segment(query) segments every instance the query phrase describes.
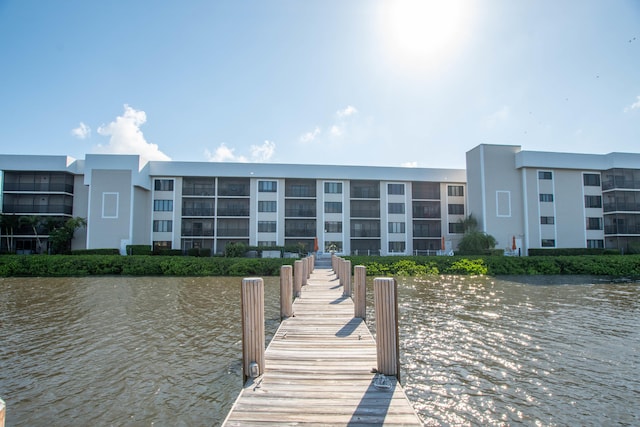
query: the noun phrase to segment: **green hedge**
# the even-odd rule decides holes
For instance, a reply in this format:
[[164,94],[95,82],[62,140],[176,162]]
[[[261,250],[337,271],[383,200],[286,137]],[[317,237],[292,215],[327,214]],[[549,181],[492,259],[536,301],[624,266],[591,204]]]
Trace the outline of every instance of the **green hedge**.
[[620,255],[620,250],[614,249],[592,248],[550,248],[544,249],[538,248],[528,249],[528,256],[568,256],[591,255]]
[[120,255],[119,249],[115,248],[106,248],[102,249],[86,249],[72,250],[70,254],[73,255]]
[[253,259],[239,258],[204,257],[149,256],[89,255],[77,255],[73,256],[57,255],[1,255],[0,260],[0,277],[18,276],[23,277],[87,276],[92,275],[112,275],[145,276],[163,275],[170,276],[275,276],[279,275],[281,265],[292,265],[295,259],[272,258],[268,259],[257,258]]
[[[352,266],[363,265],[367,268],[367,275],[378,275],[382,276],[397,275],[402,275],[413,270],[409,275],[437,274],[483,274],[495,276],[502,275],[554,275],[558,274],[577,275],[600,275],[616,277],[640,277],[640,255],[614,256],[600,256],[586,255],[584,256],[558,256],[554,257],[544,256],[515,257],[495,256],[478,257],[446,256],[376,257],[356,256],[344,257],[352,261]],[[424,273],[414,273],[420,271],[424,268]]]

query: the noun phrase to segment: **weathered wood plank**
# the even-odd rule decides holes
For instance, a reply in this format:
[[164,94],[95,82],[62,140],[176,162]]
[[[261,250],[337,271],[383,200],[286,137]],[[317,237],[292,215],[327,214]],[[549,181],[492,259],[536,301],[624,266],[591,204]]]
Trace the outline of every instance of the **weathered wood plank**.
[[283,321],[265,352],[265,370],[262,376],[247,381],[224,422],[225,426],[276,426],[377,425],[422,425],[401,387],[394,377],[388,377],[391,388],[387,390],[377,389],[374,384],[377,353],[375,340],[362,318],[354,318],[354,307],[351,298],[343,295],[343,288],[330,269],[316,269],[310,276],[293,305],[293,316]]

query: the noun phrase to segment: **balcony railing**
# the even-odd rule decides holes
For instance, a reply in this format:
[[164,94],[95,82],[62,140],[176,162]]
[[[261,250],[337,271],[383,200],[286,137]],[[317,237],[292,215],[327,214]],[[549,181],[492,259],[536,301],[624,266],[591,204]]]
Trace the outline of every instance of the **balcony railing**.
[[640,225],[609,225],[604,227],[605,235],[615,235],[619,234],[632,235],[640,235]]
[[194,236],[209,237],[214,236],[213,229],[204,230],[202,229],[187,230],[183,229],[181,233],[183,237],[184,236]]
[[218,216],[249,216],[249,209],[247,208],[229,208],[219,207],[218,210]]
[[185,216],[213,216],[214,214],[214,209],[212,208],[185,208],[183,207],[182,211],[182,215]]
[[51,183],[9,183],[5,182],[3,188],[4,192],[33,192],[56,193],[66,193],[73,194],[74,188],[73,184]]
[[285,214],[286,217],[314,217],[317,215],[316,214],[315,210],[309,209],[286,209]]
[[27,205],[19,204],[21,205],[11,204],[3,204],[3,213],[8,214],[14,213],[17,214],[49,214],[72,215],[73,211],[73,207],[66,205]]
[[636,212],[640,213],[640,204],[636,203],[627,203],[621,202],[619,203],[615,202],[613,203],[604,203],[603,208],[604,212],[622,211],[629,212]]
[[218,228],[217,232],[217,236],[222,237],[229,237],[234,236],[241,237],[245,237],[249,235],[249,229],[247,228]]

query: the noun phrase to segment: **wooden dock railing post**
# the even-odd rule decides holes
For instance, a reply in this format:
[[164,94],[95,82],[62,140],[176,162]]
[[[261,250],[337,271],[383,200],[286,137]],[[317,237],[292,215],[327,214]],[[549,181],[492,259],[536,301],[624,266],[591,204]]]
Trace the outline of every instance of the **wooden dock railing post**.
[[400,382],[399,357],[398,323],[397,302],[397,281],[393,278],[374,278],[374,299],[376,322],[377,371],[385,375],[394,375]]
[[254,378],[259,376],[264,372],[265,362],[265,332],[264,309],[264,282],[262,278],[243,278],[241,288],[241,303],[243,354],[243,385],[249,377]]
[[293,314],[292,304],[293,298],[293,284],[292,265],[283,265],[280,270],[280,296],[281,320],[292,316]]
[[352,286],[351,265],[351,261],[349,260],[345,260],[343,261],[344,265],[343,267],[344,281],[344,295],[350,297],[352,296]]
[[366,320],[366,267],[362,265],[358,265],[354,267],[354,287],[353,291],[354,309],[354,317],[359,318]]
[[1,398],[0,400],[0,427],[4,427],[5,425],[5,415],[6,407],[5,403]]
[[294,263],[294,277],[293,290],[293,294],[296,298],[301,296],[302,279],[303,273],[303,260],[296,260]]
[[301,284],[302,286],[306,286],[308,284],[309,272],[308,270],[309,268],[308,258],[304,258],[301,260],[302,264],[302,280]]

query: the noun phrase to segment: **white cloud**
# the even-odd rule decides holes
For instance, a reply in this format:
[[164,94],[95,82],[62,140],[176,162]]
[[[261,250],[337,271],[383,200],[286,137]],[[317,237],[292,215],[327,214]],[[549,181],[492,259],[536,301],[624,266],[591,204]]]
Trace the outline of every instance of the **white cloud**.
[[272,158],[275,152],[276,143],[267,140],[261,145],[250,145],[250,159],[242,155],[235,155],[235,148],[230,148],[224,143],[220,144],[212,154],[207,148],[204,153],[207,161],[214,162],[238,162],[242,163],[253,162],[267,162]]
[[336,113],[337,117],[341,119],[355,114],[359,111],[354,107],[350,105],[348,106],[342,110],[338,110]]
[[300,139],[300,142],[306,143],[314,141],[321,133],[321,128],[316,126],[316,127],[313,131],[307,132],[300,136],[299,141]]
[[410,162],[405,162],[401,164],[401,167],[412,168],[417,168],[418,166],[418,162],[416,161],[412,161]]
[[89,126],[82,122],[81,121],[78,127],[71,130],[71,134],[77,138],[80,139],[85,139],[91,136],[91,130]]
[[500,123],[505,121],[509,119],[510,113],[510,108],[507,106],[503,106],[498,110],[488,116],[484,118],[484,124],[486,128],[491,129]]
[[333,125],[330,129],[330,131],[329,132],[332,137],[339,137],[343,135],[344,131],[344,127],[337,125]]
[[635,102],[628,107],[627,107],[623,110],[626,112],[628,112],[634,109],[640,109],[640,94],[637,98],[636,102]]
[[275,143],[267,140],[265,140],[263,144],[259,146],[255,145],[251,145],[250,149],[252,161],[257,162],[266,162],[270,160],[273,156],[275,152]]
[[141,159],[146,161],[153,160],[170,160],[170,157],[160,151],[157,144],[153,144],[146,141],[140,128],[147,120],[145,111],[137,110],[125,104],[124,107],[124,113],[109,124],[100,126],[97,130],[98,134],[109,137],[109,142],[105,145],[99,144],[95,149],[96,152],[106,154],[136,154],[140,155]]

